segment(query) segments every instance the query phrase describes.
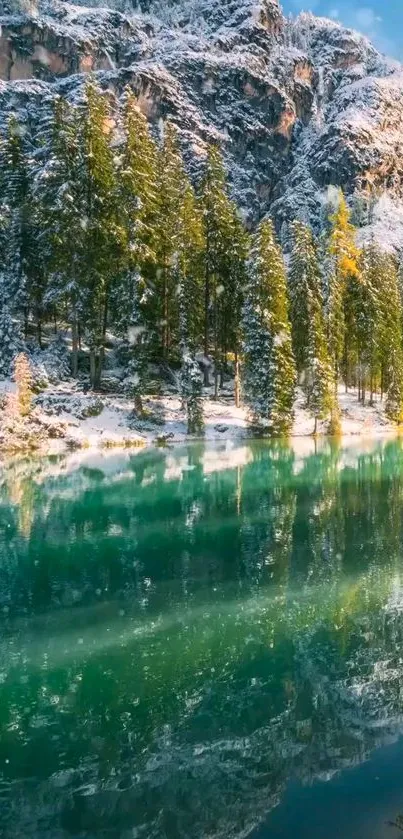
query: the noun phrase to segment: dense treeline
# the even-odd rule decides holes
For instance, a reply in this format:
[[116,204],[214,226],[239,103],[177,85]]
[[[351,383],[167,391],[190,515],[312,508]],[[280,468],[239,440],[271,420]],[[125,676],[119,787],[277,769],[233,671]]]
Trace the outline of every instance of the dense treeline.
[[251,424],[268,433],[287,433],[291,425],[296,383],[303,387],[314,421],[329,419],[335,432],[338,424],[337,392],[340,381],[357,388],[360,401],[385,395],[388,415],[399,422],[403,404],[402,308],[399,270],[396,260],[373,244],[359,251],[349,211],[342,194],[319,242],[304,223],[295,220],[287,233],[290,255],[288,272],[271,221],[265,219],[253,234],[245,229],[238,208],[229,196],[224,164],[218,146],[210,146],[197,183],[192,184],[186,172],[175,127],[167,120],[157,140],[128,89],[118,117],[107,95],[90,80],[81,103],[73,104],[56,97],[50,117],[34,130],[11,117],[1,142],[0,248],[3,266],[0,290],[0,373],[8,375],[13,358],[33,336],[41,347],[50,325],[71,335],[71,372],[78,375],[80,349],[85,348],[89,357],[90,384],[96,390],[100,385],[109,333],[126,343],[126,362],[137,388],[139,411],[147,364],[151,361],[181,369],[182,396],[187,407],[189,431],[202,432],[202,372],[207,385],[212,370],[215,396],[227,375],[235,376],[235,400],[240,403],[240,366],[242,373],[243,399],[250,409]]

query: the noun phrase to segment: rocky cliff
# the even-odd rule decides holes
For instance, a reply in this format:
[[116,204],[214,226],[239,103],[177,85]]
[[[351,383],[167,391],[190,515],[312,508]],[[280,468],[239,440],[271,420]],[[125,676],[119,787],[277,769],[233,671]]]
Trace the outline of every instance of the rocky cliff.
[[0,108],[4,117],[8,110],[22,109],[27,120],[36,120],[57,90],[72,98],[79,96],[88,71],[95,73],[101,85],[112,90],[117,102],[124,87],[129,83],[137,93],[140,105],[153,125],[170,115],[180,129],[184,152],[190,167],[195,170],[209,140],[220,139],[225,152],[234,193],[251,225],[269,211],[275,218],[280,232],[294,216],[308,217],[318,228],[324,218],[332,186],[341,186],[349,194],[356,221],[363,229],[363,237],[374,233],[388,247],[400,248],[403,231],[403,67],[379,54],[366,38],[331,21],[304,14],[295,19],[285,18],[277,0],[139,0],[135,9],[121,11],[116,7],[86,7],[53,0],[42,0],[37,8],[16,12],[15,0],[7,0],[1,22],[0,57]]

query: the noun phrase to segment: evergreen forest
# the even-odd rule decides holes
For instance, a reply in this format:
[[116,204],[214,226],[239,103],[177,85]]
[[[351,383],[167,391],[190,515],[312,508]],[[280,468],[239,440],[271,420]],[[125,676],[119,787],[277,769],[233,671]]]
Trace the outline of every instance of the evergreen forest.
[[338,394],[340,385],[357,390],[357,399],[365,405],[384,398],[388,417],[399,423],[403,417],[402,272],[396,255],[385,252],[375,240],[359,248],[350,210],[341,190],[332,206],[324,207],[322,230],[312,230],[304,219],[290,219],[286,230],[276,231],[273,221],[266,216],[254,230],[245,228],[240,210],[230,195],[228,175],[219,145],[209,145],[188,176],[187,151],[169,119],[154,132],[128,88],[118,114],[112,98],[89,79],[82,100],[73,104],[63,97],[56,98],[45,121],[35,127],[12,116],[2,136],[0,152],[0,374],[7,377],[33,345],[44,347],[51,336],[69,337],[71,375],[76,378],[85,368],[92,390],[100,389],[109,342],[119,340],[124,364],[132,376],[134,404],[140,413],[150,363],[176,374],[191,433],[203,433],[202,397],[208,385],[216,398],[226,378],[234,379],[234,401],[248,406],[250,426],[257,434],[284,435],[290,432],[297,384],[302,388],[314,423],[327,419],[330,432],[337,433],[339,425]]

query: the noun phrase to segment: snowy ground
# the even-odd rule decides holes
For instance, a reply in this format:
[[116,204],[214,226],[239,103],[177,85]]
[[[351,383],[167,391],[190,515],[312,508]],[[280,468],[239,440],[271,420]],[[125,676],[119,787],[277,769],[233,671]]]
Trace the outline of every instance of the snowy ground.
[[[63,448],[66,442],[74,446],[95,449],[122,446],[148,445],[158,441],[183,442],[190,440],[186,432],[186,419],[179,399],[175,396],[145,397],[143,401],[145,408],[158,418],[158,425],[152,422],[138,423],[133,417],[133,401],[120,396],[105,396],[95,397],[101,402],[98,416],[82,417],[86,410],[94,402],[94,395],[77,390],[75,385],[65,383],[47,389],[40,397],[41,405],[35,409],[38,416],[42,416],[47,423],[63,428],[63,440],[50,441],[52,450]],[[374,437],[396,432],[396,427],[385,418],[384,403],[379,402],[372,407],[359,404],[354,390],[346,394],[343,386],[339,391],[342,431],[343,437]],[[246,413],[244,408],[236,409],[230,397],[222,398],[217,401],[207,396],[204,401],[205,437],[207,441],[232,441],[245,439],[248,435]],[[295,407],[295,419],[292,438],[307,438],[312,436],[314,424],[313,419],[305,407],[303,394],[299,392]],[[2,381],[0,385],[0,391],[12,392],[14,388],[10,382]],[[324,425],[318,432],[326,433]],[[56,405],[54,415],[52,405]]]

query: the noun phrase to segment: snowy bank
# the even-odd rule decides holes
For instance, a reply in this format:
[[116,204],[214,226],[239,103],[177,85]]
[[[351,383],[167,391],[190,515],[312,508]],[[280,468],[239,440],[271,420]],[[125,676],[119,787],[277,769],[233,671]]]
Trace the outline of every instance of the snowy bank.
[[[34,413],[30,425],[29,439],[39,443],[35,447],[47,452],[55,452],[67,447],[74,448],[103,449],[117,447],[141,447],[154,444],[175,443],[185,443],[194,439],[187,434],[186,417],[179,398],[173,395],[144,397],[145,418],[136,417],[132,400],[121,396],[109,395],[96,395],[79,391],[74,384],[65,383],[48,388],[36,398]],[[384,403],[379,401],[372,406],[358,403],[356,391],[347,392],[340,386],[339,395],[342,436],[346,438],[359,436],[370,438],[396,433],[399,429],[385,417]],[[205,438],[206,442],[241,440],[249,437],[246,408],[235,408],[231,397],[223,397],[215,400],[207,395],[203,401],[205,425]],[[313,436],[314,420],[306,408],[303,394],[299,391],[295,405],[295,416],[292,438],[308,438]],[[0,381],[0,394],[13,393],[14,387],[10,381]],[[326,435],[326,424],[319,428],[319,434]],[[25,448],[23,443],[15,448]]]

